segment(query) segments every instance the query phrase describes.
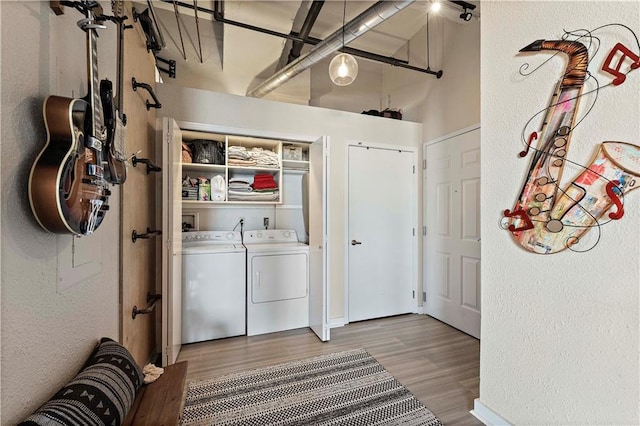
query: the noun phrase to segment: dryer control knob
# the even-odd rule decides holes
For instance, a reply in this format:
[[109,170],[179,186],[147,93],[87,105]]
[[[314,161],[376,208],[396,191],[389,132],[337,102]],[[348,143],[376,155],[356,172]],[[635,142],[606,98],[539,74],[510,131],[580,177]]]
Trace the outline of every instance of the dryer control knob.
[[227,240],[232,240],[234,239],[234,235],[233,232],[228,232],[226,235]]
[[283,235],[285,238],[289,238],[291,235],[292,234],[288,231],[285,231],[284,230]]
[[259,232],[256,234],[257,238],[262,238],[262,233]]

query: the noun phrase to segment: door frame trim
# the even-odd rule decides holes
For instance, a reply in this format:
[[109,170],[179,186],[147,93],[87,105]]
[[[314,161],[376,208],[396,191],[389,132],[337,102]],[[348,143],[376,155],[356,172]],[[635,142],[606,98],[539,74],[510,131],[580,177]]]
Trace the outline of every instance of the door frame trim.
[[422,146],[423,150],[423,157],[425,156],[424,152],[426,147],[458,136],[480,129],[480,123],[477,123],[470,126],[463,128],[433,139],[424,142]]
[[419,209],[421,205],[421,201],[418,197],[419,175],[421,179],[421,170],[419,165],[420,157],[419,148],[411,146],[377,143],[346,139],[345,145],[343,212],[345,218],[343,240],[344,259],[343,274],[344,308],[343,324],[349,324],[349,217],[349,150],[351,146],[397,151],[399,150],[412,153],[414,170],[412,193],[415,201],[413,206],[412,223],[415,230],[414,240],[412,245],[413,255],[412,282],[415,293],[412,311],[414,313],[421,313],[421,306],[419,306],[419,299],[421,297],[422,283],[418,281],[420,276],[419,272],[422,264],[419,254],[419,249],[421,242],[419,238],[422,234],[418,228]]

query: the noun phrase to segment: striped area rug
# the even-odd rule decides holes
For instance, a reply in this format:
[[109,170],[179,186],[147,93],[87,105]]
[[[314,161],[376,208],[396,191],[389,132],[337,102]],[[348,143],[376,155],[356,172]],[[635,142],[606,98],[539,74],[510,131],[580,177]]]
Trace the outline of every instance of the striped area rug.
[[440,421],[430,411],[363,349],[355,349],[277,365],[270,367],[226,375],[218,378],[196,381],[189,383],[182,419],[182,425],[360,425],[364,426],[377,425],[441,425]]

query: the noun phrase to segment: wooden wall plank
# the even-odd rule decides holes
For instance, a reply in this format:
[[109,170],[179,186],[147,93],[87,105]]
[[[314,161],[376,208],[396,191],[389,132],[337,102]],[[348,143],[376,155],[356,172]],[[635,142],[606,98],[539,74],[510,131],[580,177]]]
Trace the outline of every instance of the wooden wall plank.
[[[146,173],[145,164],[138,164],[136,168],[129,165],[127,172],[127,181],[122,185],[121,205],[122,223],[121,234],[122,243],[121,266],[121,330],[122,342],[129,350],[140,365],[146,364],[156,352],[156,342],[155,317],[160,310],[158,305],[153,313],[132,318],[132,310],[135,305],[141,309],[147,307],[147,294],[156,292],[155,260],[156,252],[156,239],[140,239],[133,243],[131,238],[133,229],[142,234],[149,228],[154,229],[156,220],[155,175]],[[132,3],[126,0],[125,9],[128,19],[126,23],[134,27],[125,31],[124,66],[124,111],[127,117],[126,134],[126,154],[155,159],[155,136],[156,114],[154,109],[147,111],[146,107],[147,91],[141,90],[133,91],[132,78],[150,85],[155,89],[155,61],[153,56],[146,48],[146,40],[139,22],[133,22]]]

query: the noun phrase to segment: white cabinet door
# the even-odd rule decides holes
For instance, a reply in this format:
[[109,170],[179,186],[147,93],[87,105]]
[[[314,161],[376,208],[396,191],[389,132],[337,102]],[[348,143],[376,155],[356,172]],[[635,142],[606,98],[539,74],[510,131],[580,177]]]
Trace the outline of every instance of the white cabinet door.
[[329,315],[329,288],[328,279],[329,275],[328,228],[328,199],[327,195],[328,183],[328,140],[324,137],[309,145],[309,165],[310,169],[307,179],[308,186],[309,254],[310,281],[309,306],[309,313],[310,327],[322,341],[330,340]]
[[480,128],[425,147],[426,170],[424,174],[424,206],[426,229],[424,256],[424,288],[426,295],[426,313],[475,337],[480,338]]
[[162,182],[162,197],[163,201],[162,210],[162,350],[162,362],[164,366],[175,363],[181,347],[182,297],[182,259],[181,252],[182,248],[181,223],[181,186],[182,182],[181,159],[182,136],[179,128],[175,121],[167,118],[162,118],[162,149],[163,153]]
[[414,181],[414,153],[407,151],[359,146],[349,146],[348,153],[348,317],[349,322],[408,313],[414,310],[414,293],[416,286],[414,275],[415,256],[414,249],[415,186]]

